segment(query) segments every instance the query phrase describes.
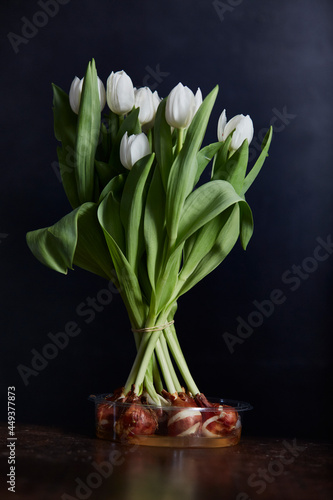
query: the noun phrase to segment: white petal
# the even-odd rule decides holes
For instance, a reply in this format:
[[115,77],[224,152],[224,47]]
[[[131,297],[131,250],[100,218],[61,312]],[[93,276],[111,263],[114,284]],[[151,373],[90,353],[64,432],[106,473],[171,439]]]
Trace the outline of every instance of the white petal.
[[218,121],[217,129],[217,133],[218,141],[221,142],[225,140],[225,136],[224,135],[226,123],[227,123],[226,110],[224,109],[221,114]]

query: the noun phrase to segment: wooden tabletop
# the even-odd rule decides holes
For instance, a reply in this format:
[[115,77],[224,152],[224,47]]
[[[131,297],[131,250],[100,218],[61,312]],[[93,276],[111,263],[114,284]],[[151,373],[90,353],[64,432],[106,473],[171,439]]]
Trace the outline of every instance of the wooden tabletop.
[[252,499],[269,500],[333,500],[332,448],[329,443],[288,438],[284,439],[243,437],[238,445],[229,448],[211,449],[184,449],[154,448],[142,446],[126,446],[98,439],[91,435],[76,434],[61,429],[27,425],[16,426],[15,455],[15,494],[7,490],[10,485],[4,486],[9,469],[8,460],[11,448],[7,447],[8,428],[5,423],[0,426],[1,444],[1,499],[30,500],[72,500],[76,499],[127,500],[247,500]]

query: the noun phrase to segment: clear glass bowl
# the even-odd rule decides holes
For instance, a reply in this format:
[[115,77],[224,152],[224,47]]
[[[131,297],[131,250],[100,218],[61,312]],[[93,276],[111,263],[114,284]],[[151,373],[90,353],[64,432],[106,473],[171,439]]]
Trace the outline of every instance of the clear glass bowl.
[[241,436],[243,412],[253,409],[250,404],[239,401],[209,397],[208,401],[214,404],[214,408],[193,407],[157,406],[139,403],[126,403],[108,400],[113,394],[90,395],[89,400],[95,403],[96,434],[98,438],[129,444],[166,447],[191,448],[226,447],[236,445],[239,441]]

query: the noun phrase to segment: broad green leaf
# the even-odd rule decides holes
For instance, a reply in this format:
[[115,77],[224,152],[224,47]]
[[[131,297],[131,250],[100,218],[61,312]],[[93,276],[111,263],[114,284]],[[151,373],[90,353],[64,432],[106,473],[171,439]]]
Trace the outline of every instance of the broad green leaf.
[[212,180],[201,186],[188,196],[186,200],[179,225],[179,229],[176,246],[182,243],[198,229],[228,208],[238,202],[246,202],[238,196],[231,184],[225,181],[219,180]]
[[116,139],[119,128],[119,119],[118,115],[117,115],[110,110],[109,117],[108,116],[109,126],[109,131],[111,142],[111,147],[113,147],[114,142]]
[[62,143],[57,149],[60,172],[63,186],[67,197],[73,209],[80,205],[76,183],[75,168],[75,146],[77,123],[77,116],[70,107],[68,95],[60,88],[52,83],[53,93],[53,102],[54,130],[56,139]]
[[109,135],[108,128],[107,130],[105,123],[104,124],[101,120],[100,128],[100,132],[99,141],[96,151],[96,159],[99,161],[106,161],[109,159],[110,151],[110,146]]
[[126,252],[126,256],[129,263],[135,271],[137,271],[140,258],[144,249],[143,226],[143,209],[147,192],[148,191],[147,180],[155,155],[151,154],[137,161],[128,174],[123,191],[120,206],[120,217],[125,230]]
[[246,177],[243,184],[242,194],[243,196],[252,184],[259,173],[267,156],[268,156],[268,151],[271,143],[273,130],[272,125],[266,135],[263,141],[262,146],[262,151],[259,157],[251,170]]
[[98,178],[100,190],[101,193],[105,187],[110,181],[112,178],[118,175],[118,171],[108,164],[108,163],[100,161],[95,160],[95,167]]
[[141,257],[141,261],[139,266],[138,267],[138,279],[141,291],[146,303],[150,304],[151,301],[152,289],[147,270],[146,261],[147,263],[147,256],[145,252]]
[[161,267],[165,235],[165,194],[160,170],[156,165],[153,175],[147,197],[144,216],[144,234],[147,257],[147,268],[148,274],[152,288],[155,289],[156,281],[156,277]]
[[182,258],[182,254],[183,246],[181,245],[176,249],[174,250],[167,260],[165,267],[161,272],[157,279],[156,288],[156,312],[157,314],[163,310],[172,300],[172,302],[176,299],[175,294],[177,289],[178,277],[180,267]]
[[229,135],[226,140],[222,143],[222,145],[217,154],[214,160],[211,177],[213,178],[211,179],[217,179],[216,175],[220,169],[224,169],[226,163],[229,155],[229,147],[232,139],[232,135]]
[[222,145],[222,143],[218,142],[209,145],[200,150],[197,154],[197,171],[194,183],[194,185],[196,185],[200,178],[204,170],[215,154],[218,152]]
[[68,145],[64,146],[57,148],[57,153],[59,164],[59,166],[62,182],[63,187],[67,197],[73,209],[77,208],[81,204],[79,199],[76,182],[75,170],[74,149],[71,149],[71,146]]
[[121,197],[124,184],[128,174],[128,170],[124,169],[124,171],[122,174],[118,174],[113,177],[112,178],[103,189],[101,193],[99,198],[99,202],[101,202],[106,195],[111,191],[115,193],[119,194],[119,199],[118,201],[120,202]]
[[53,94],[53,104],[54,126],[54,131],[56,139],[64,144],[69,144],[75,146],[77,122],[77,115],[72,110],[69,103],[69,97],[61,88],[54,84],[52,84]]
[[248,163],[248,141],[245,139],[240,148],[231,155],[227,160],[223,167],[215,171],[213,178],[215,180],[219,179],[227,181],[231,183],[237,193],[240,194],[242,190],[247,167]]
[[252,212],[248,204],[245,202],[240,205],[240,222],[241,226],[240,233],[240,238],[243,249],[245,250],[253,233],[253,219]]
[[64,217],[52,226],[28,232],[26,236],[27,243],[31,251],[38,260],[46,266],[63,274],[67,274],[68,270],[73,268],[73,261],[77,239],[77,226],[76,219],[79,209],[79,207],[72,212]]
[[103,277],[109,280],[113,278],[113,273],[114,267],[105,239],[103,231],[97,219],[97,212],[98,206],[93,203],[85,203],[80,207],[77,220],[78,238],[73,261],[74,265],[78,266],[88,271]]
[[166,192],[169,174],[173,160],[172,141],[171,128],[165,119],[166,97],[159,105],[156,114],[153,131],[154,137],[154,146],[158,165],[161,175],[164,189]]
[[120,210],[120,203],[126,179],[126,177],[122,174],[113,178],[108,185],[108,192],[103,197],[105,200],[103,207],[103,228],[107,231],[117,244],[122,253],[125,253],[126,246],[124,229],[121,221]]
[[210,251],[214,245],[221,231],[231,216],[237,205],[233,205],[218,215],[198,230],[185,242],[184,249],[184,256],[182,269],[180,275],[180,279],[184,280],[192,273],[199,263]]
[[79,198],[82,203],[89,201],[93,201],[95,197],[94,176],[94,165],[96,149],[99,141],[101,118],[98,85],[97,74],[94,59],[88,65],[84,80],[80,104],[75,152],[75,161],[76,165],[75,172]]
[[53,226],[32,231],[27,233],[27,242],[30,249],[36,258],[45,265],[66,275],[68,270],[73,268],[73,263],[99,275],[106,278],[111,279],[112,275],[112,262],[102,234],[96,218],[96,212],[97,206],[92,203],[86,203],[76,209],[65,216]]
[[224,222],[214,244],[208,252],[204,255],[190,275],[185,277],[181,275],[179,282],[180,288],[177,297],[181,296],[215,269],[223,261],[233,248],[238,238],[240,229],[239,224],[239,204],[235,204],[232,208],[228,210],[228,216]]
[[178,227],[184,203],[186,198],[192,190],[196,178],[198,167],[196,157],[204,136],[211,111],[217,95],[218,87],[215,87],[203,102],[194,117],[190,126],[187,131],[183,147],[173,163],[169,176],[167,188],[166,209],[166,217],[167,229],[171,242],[175,241],[177,237]]
[[121,294],[127,309],[130,318],[133,324],[142,325],[147,313],[147,307],[145,304],[137,277],[133,269],[130,265],[122,251],[115,240],[105,227],[110,227],[109,214],[109,207],[108,200],[113,195],[111,191],[103,200],[100,204],[97,212],[99,221],[104,233],[105,237],[115,268],[117,277],[121,285]]

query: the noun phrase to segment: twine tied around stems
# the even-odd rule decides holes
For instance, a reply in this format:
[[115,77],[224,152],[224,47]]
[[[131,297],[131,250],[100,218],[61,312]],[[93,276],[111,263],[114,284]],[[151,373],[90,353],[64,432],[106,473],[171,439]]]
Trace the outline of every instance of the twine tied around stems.
[[148,333],[152,332],[161,331],[170,326],[174,323],[174,320],[172,320],[162,325],[158,325],[151,327],[144,328],[138,329],[133,329],[132,327],[132,332],[143,333]]

